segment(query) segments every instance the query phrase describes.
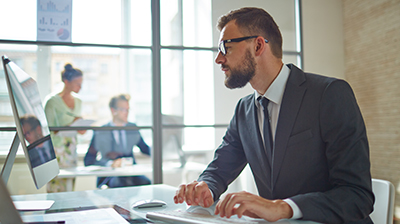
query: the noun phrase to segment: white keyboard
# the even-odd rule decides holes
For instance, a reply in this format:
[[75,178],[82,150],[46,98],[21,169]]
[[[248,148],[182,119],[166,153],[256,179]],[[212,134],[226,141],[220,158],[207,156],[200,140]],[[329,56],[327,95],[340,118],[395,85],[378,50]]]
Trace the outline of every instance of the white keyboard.
[[236,223],[242,224],[244,223],[249,224],[253,224],[258,223],[245,218],[238,219],[237,216],[230,218],[223,218],[218,215],[211,215],[208,213],[202,212],[204,213],[196,213],[184,211],[164,211],[160,212],[147,212],[146,217],[153,220],[157,220],[169,223],[176,223],[193,224],[216,223]]

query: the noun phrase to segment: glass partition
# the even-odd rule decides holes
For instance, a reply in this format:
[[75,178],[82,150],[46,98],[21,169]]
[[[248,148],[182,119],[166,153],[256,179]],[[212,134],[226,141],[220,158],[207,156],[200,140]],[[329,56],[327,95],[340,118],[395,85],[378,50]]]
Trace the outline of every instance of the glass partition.
[[[229,0],[162,0],[158,1],[146,0],[124,0],[116,1],[96,0],[74,1],[72,12],[72,43],[42,43],[36,42],[37,1],[15,0],[1,6],[0,13],[5,18],[14,18],[16,14],[24,14],[22,19],[13,19],[11,23],[3,23],[0,35],[0,55],[5,54],[23,69],[37,80],[43,102],[47,95],[61,91],[64,85],[61,79],[61,72],[67,62],[83,71],[83,79],[82,88],[78,94],[82,101],[82,117],[97,120],[94,126],[78,138],[78,152],[81,157],[87,152],[94,130],[99,130],[113,117],[108,104],[111,97],[120,93],[126,93],[131,96],[128,121],[136,123],[141,134],[148,145],[152,147],[165,140],[173,139],[175,146],[164,146],[171,148],[179,146],[187,154],[211,154],[220,143],[239,99],[253,93],[253,89],[248,85],[241,89],[233,90],[227,89],[224,84],[224,75],[214,61],[217,51],[219,32],[216,28],[217,19],[231,10],[246,6],[263,7],[273,16],[280,28],[283,36],[284,63],[293,63],[301,67],[301,52],[297,0]],[[10,128],[14,126],[6,93],[0,88],[0,127]],[[160,6],[160,15],[151,15],[152,6]],[[159,38],[153,35],[158,19],[160,23]],[[159,113],[163,124],[154,124],[153,120]],[[179,152],[175,152],[173,162],[181,163]],[[0,130],[0,134],[6,139],[11,132]],[[0,65],[0,87],[5,84]],[[197,161],[198,157],[189,156],[185,161]],[[210,161],[211,155],[199,162],[205,164]],[[160,45],[152,46],[154,40],[160,39]],[[8,149],[8,145],[4,147],[0,144],[0,152]],[[162,134],[162,139],[153,139],[158,133]],[[138,149],[134,147],[135,155],[141,155]],[[51,127],[65,132],[61,127]],[[161,112],[157,108],[157,104],[161,105]],[[155,97],[159,89],[161,94]],[[166,153],[164,163],[168,160]],[[160,58],[160,63],[155,59]]]

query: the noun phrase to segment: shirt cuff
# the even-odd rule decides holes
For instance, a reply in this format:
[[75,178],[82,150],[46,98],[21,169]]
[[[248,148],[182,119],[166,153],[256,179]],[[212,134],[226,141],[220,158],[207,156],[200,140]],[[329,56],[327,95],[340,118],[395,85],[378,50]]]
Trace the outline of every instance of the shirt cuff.
[[303,217],[302,213],[298,206],[297,205],[293,200],[289,199],[284,199],[283,201],[289,204],[289,205],[292,209],[293,213],[293,216],[289,219],[299,219]]
[[212,198],[214,198],[214,195],[211,189],[209,189],[209,190],[211,194]]
[[113,165],[113,160],[110,160],[106,162],[105,166],[107,167],[111,167],[112,163]]

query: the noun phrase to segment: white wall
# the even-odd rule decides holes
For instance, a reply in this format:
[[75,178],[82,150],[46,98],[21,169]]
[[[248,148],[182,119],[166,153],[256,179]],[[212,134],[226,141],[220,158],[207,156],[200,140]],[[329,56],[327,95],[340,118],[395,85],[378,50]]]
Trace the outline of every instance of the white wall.
[[304,69],[305,71],[344,79],[345,68],[344,65],[344,40],[343,27],[342,4],[342,0],[302,0],[303,35]]

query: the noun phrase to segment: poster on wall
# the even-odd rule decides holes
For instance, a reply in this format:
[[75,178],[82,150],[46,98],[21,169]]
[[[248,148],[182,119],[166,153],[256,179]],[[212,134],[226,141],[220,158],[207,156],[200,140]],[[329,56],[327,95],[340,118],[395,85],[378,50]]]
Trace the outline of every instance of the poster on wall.
[[72,12],[72,0],[37,0],[37,41],[43,41],[66,42],[71,42]]

